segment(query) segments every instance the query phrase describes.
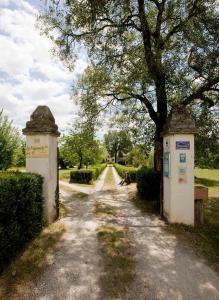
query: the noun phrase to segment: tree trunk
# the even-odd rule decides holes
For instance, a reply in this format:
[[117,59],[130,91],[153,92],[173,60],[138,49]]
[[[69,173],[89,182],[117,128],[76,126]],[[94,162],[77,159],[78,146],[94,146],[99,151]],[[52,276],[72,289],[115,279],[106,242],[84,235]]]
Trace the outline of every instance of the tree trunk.
[[163,125],[159,124],[157,125],[156,126],[155,140],[154,151],[154,170],[160,173],[160,212],[161,216],[163,216],[163,138],[161,135],[163,129]]
[[78,169],[81,169],[83,164],[83,155],[82,157],[81,155],[79,164]]
[[117,151],[115,151],[114,158],[116,164],[117,162]]

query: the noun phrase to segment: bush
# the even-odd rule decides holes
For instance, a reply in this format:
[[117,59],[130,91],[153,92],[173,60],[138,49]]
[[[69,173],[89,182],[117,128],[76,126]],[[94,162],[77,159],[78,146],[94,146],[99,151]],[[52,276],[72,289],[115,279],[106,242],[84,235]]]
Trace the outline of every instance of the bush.
[[120,177],[125,178],[126,174],[128,174],[130,176],[131,182],[136,182],[137,177],[136,176],[136,175],[138,171],[138,169],[133,167],[125,166],[118,164],[114,164],[114,166],[120,176]]
[[32,239],[41,230],[43,221],[42,214],[43,205],[42,190],[43,178],[39,175],[15,172],[1,172],[0,175],[0,272],[4,264],[8,263],[15,255],[24,245],[28,241]]
[[94,175],[92,170],[86,170],[82,169],[80,170],[75,170],[70,172],[70,182],[73,183],[73,182],[76,183],[82,183],[86,184],[90,183]]
[[104,169],[105,169],[106,165],[107,164],[99,164],[101,165],[96,165],[92,166],[87,169],[74,170],[70,172],[70,182],[73,183],[81,183],[88,184],[97,179]]
[[159,201],[160,191],[160,174],[152,169],[149,169],[145,167],[143,168],[141,168],[137,173],[137,187],[138,193],[140,196],[142,198],[148,201],[152,201],[155,200]]

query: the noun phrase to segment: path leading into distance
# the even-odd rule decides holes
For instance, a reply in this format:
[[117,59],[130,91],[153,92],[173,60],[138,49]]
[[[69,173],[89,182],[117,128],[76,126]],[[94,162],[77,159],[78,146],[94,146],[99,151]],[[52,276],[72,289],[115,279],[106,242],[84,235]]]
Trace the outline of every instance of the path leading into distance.
[[[122,187],[118,185],[120,178],[113,167],[114,183],[109,186],[105,181],[105,177],[110,167],[107,167],[93,189],[80,188],[77,192],[83,192],[88,195],[82,198],[77,198],[77,194],[73,192],[75,186],[61,182],[61,188],[62,198],[69,214],[58,222],[65,223],[66,229],[53,254],[53,263],[44,271],[34,289],[25,294],[21,299],[36,300],[105,300],[99,284],[99,279],[103,271],[103,263],[98,250],[97,227],[101,224],[118,224],[129,229],[131,240],[131,246],[135,263],[135,278],[127,290],[126,295],[121,299],[135,300],[219,300],[219,277],[202,259],[198,258],[192,249],[181,241],[174,235],[169,233],[165,229],[165,223],[155,216],[143,216],[130,200],[131,187]],[[117,213],[116,219],[97,219],[94,214],[95,205],[96,201],[112,206]]]

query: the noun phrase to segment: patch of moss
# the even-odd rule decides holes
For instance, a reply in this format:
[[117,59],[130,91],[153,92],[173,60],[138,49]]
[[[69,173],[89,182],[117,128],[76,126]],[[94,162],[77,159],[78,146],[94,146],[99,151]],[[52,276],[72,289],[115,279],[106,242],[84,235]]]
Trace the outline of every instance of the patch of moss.
[[109,205],[99,202],[96,202],[95,205],[95,215],[98,217],[111,216],[115,217],[117,215],[113,207]]

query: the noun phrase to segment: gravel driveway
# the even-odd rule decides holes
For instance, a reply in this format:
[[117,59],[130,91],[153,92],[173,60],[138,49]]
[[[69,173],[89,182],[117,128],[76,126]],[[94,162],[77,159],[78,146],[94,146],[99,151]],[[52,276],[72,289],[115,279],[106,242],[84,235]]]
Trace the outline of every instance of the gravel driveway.
[[[54,254],[53,262],[41,276],[35,288],[24,295],[23,299],[34,300],[88,300],[98,299],[102,300],[99,282],[99,278],[102,273],[102,259],[99,253],[96,229],[99,224],[112,222],[127,227],[131,236],[131,244],[134,255],[135,267],[135,278],[123,299],[138,300],[206,300],[219,300],[219,276],[199,258],[189,246],[187,246],[174,235],[164,230],[165,223],[155,216],[143,216],[129,199],[129,188],[118,186],[120,178],[113,167],[113,172],[115,184],[106,190],[104,186],[104,180],[109,167],[105,171],[96,185],[84,199],[73,199],[70,190],[75,187],[67,184],[68,189],[61,190],[63,200],[68,210],[68,216],[61,220],[66,226],[67,230],[60,241]],[[117,211],[117,220],[96,220],[94,213],[94,207],[96,201],[111,205]],[[83,192],[83,188],[79,190]]]

